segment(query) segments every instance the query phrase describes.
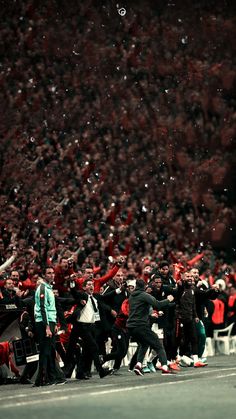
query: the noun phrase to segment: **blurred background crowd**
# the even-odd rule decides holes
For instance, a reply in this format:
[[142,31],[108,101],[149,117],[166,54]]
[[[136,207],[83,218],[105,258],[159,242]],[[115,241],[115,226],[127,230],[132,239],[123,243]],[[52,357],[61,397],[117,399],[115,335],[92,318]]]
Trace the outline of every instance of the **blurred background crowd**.
[[[236,27],[234,5],[229,1],[133,1],[120,5],[125,7],[125,15],[121,16],[114,1],[54,1],[42,2],[20,1],[2,3],[0,11],[0,103],[1,107],[0,138],[0,264],[4,264],[16,247],[17,257],[11,266],[17,269],[25,279],[29,268],[37,277],[42,266],[51,262],[57,263],[62,255],[74,255],[78,268],[89,262],[95,266],[107,267],[108,257],[127,256],[125,269],[141,274],[146,264],[155,264],[166,258],[169,262],[185,264],[195,256],[200,255],[197,265],[205,278],[223,279],[229,285],[235,285],[235,195],[233,186],[235,182],[236,81],[235,70]],[[3,268],[0,279],[4,280],[8,274]]]

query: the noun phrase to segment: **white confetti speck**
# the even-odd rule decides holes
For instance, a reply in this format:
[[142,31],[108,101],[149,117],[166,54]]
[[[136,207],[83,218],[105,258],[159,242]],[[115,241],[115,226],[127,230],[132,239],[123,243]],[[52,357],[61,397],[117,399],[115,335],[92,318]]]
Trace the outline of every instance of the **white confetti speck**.
[[181,38],[182,45],[183,44],[187,44],[188,38],[186,35],[185,37]]
[[118,13],[122,16],[125,16],[126,12],[126,9],[122,7],[123,8],[118,9]]

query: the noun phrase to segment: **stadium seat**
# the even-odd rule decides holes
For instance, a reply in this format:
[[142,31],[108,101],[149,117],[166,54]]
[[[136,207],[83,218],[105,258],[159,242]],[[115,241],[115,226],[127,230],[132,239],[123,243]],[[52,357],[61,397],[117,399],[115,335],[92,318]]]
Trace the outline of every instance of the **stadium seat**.
[[204,357],[213,356],[215,355],[214,341],[211,337],[207,337],[206,339],[206,343],[204,352],[202,356]]
[[236,336],[234,335],[235,336],[230,336],[230,354],[236,354]]
[[215,350],[216,354],[218,353],[228,355],[233,352],[232,351],[231,345],[232,346],[231,334],[234,324],[233,322],[232,324],[227,327],[223,329],[215,330],[213,336],[215,344]]

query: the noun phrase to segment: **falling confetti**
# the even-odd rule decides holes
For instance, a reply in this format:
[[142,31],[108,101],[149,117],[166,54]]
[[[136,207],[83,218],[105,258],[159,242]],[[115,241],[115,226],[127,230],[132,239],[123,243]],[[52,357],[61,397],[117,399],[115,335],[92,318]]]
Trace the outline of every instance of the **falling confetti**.
[[125,16],[126,12],[126,9],[123,7],[119,8],[119,4],[118,6],[117,4],[118,12],[120,15],[121,16]]

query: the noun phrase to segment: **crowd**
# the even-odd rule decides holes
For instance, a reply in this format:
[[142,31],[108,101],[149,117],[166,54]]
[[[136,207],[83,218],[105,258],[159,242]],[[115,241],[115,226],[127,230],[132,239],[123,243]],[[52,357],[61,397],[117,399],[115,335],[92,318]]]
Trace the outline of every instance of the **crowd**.
[[[233,191],[235,158],[234,149],[236,123],[235,100],[235,18],[229,2],[216,1],[212,9],[211,2],[199,1],[193,6],[186,0],[174,4],[159,1],[155,7],[151,1],[131,2],[123,17],[112,2],[72,1],[48,2],[43,6],[32,0],[1,6],[0,47],[2,60],[0,64],[1,106],[0,133],[0,204],[1,208],[0,233],[1,292],[3,299],[15,280],[21,284],[14,295],[16,302],[32,297],[38,280],[48,266],[55,267],[55,286],[60,298],[73,298],[67,282],[71,275],[84,279],[85,269],[91,269],[95,279],[95,292],[100,293],[100,279],[105,282],[118,275],[116,261],[125,256],[123,276],[130,275],[136,278],[156,273],[161,262],[166,259],[172,267],[175,281],[180,281],[184,271],[197,267],[203,280],[211,287],[220,279],[224,310],[216,325],[225,324],[236,314],[229,315],[235,287],[235,250],[234,246],[235,196]],[[215,303],[208,303],[208,311],[214,314]],[[212,328],[209,321],[209,335]]]
[[[117,373],[128,351],[130,339],[139,345],[128,367],[138,375],[159,370],[164,374],[176,373],[183,366],[203,367],[208,365],[203,357],[207,335],[211,336],[213,330],[221,328],[228,324],[236,325],[236,293],[235,274],[226,284],[223,279],[209,278],[199,274],[199,255],[187,264],[175,263],[172,269],[168,261],[162,260],[159,264],[143,261],[141,274],[128,266],[126,257],[120,256],[110,261],[107,273],[101,274],[101,267],[91,263],[78,264],[77,252],[60,256],[58,263],[52,263],[36,271],[31,264],[26,272],[20,272],[15,266],[18,254],[14,250],[14,255],[0,267],[1,274],[5,274],[5,279],[0,281],[0,312],[9,309],[16,309],[18,313],[18,324],[22,339],[32,341],[31,347],[38,345],[39,361],[27,363],[21,375],[12,359],[12,340],[0,343],[0,381],[5,384],[7,379],[2,366],[7,365],[23,384],[29,384],[36,372],[35,387],[54,384],[64,384],[76,367],[76,379],[87,380],[92,377],[91,366],[93,361],[100,378]],[[104,368],[105,362],[114,360],[113,368]],[[63,364],[63,371],[59,366],[59,359]],[[111,347],[107,348],[110,341]]]

